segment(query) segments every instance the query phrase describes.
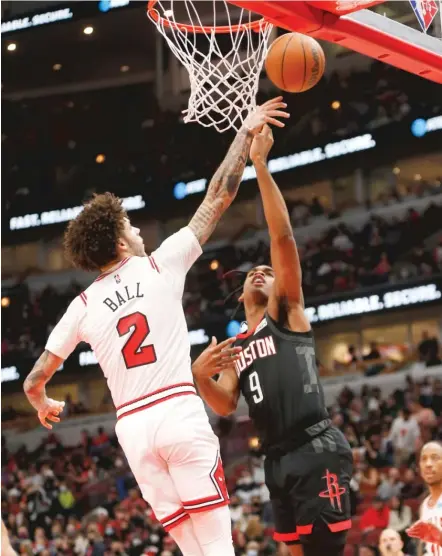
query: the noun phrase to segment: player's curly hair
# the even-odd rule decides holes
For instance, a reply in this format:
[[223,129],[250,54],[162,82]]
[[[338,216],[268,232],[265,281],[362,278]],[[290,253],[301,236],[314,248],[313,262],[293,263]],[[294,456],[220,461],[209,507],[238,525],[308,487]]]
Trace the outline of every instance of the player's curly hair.
[[64,247],[67,258],[78,268],[89,271],[96,271],[114,261],[117,257],[117,243],[124,230],[124,220],[128,216],[123,208],[121,199],[108,192],[103,194],[97,194],[88,202],[84,206],[82,211],[68,226],[64,236]]

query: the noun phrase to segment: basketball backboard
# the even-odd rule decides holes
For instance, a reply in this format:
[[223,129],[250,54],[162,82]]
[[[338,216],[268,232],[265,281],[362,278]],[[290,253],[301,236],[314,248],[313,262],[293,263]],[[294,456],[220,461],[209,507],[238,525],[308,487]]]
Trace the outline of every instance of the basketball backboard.
[[[274,24],[287,30],[296,31],[320,39],[334,43],[433,81],[442,84],[442,42],[440,33],[441,23],[441,0],[413,0],[409,1],[395,0],[271,0],[229,0],[229,2],[261,15]],[[399,20],[404,20],[404,9],[417,21],[414,26],[405,24]]]

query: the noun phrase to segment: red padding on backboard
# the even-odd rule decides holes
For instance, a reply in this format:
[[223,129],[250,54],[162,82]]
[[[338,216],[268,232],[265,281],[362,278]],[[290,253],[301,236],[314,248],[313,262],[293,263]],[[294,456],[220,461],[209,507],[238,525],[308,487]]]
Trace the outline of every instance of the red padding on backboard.
[[[276,25],[290,31],[296,31],[325,41],[332,42],[370,57],[433,81],[442,84],[442,57],[439,40],[422,35],[417,31],[410,29],[418,38],[415,42],[425,42],[425,46],[416,44],[408,37],[392,34],[386,26],[387,24],[395,26],[399,24],[370,11],[358,9],[354,13],[341,17],[317,8],[321,2],[311,2],[311,6],[306,1],[294,0],[229,0],[229,2],[261,15]],[[432,41],[432,46],[428,47],[428,41]]]
[[340,16],[360,10],[368,8],[378,4],[384,3],[387,0],[306,0],[306,3],[314,7]]

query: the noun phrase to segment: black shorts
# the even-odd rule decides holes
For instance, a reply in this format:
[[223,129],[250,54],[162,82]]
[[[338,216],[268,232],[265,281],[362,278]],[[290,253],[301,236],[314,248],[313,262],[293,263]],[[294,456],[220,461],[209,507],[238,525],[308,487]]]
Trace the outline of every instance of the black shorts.
[[265,461],[265,477],[273,508],[275,523],[275,540],[293,544],[298,542],[323,546],[344,545],[347,530],[351,528],[350,489],[349,485],[352,475],[353,461],[351,449],[344,435],[337,428],[331,427],[308,443],[280,457],[267,457]]

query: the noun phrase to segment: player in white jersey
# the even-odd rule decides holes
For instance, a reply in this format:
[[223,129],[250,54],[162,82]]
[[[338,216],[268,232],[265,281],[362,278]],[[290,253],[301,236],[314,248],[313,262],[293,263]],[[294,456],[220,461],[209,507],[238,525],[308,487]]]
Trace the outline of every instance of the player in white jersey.
[[[24,388],[43,425],[52,429],[50,422],[58,422],[64,404],[46,397],[45,385],[80,341],[90,344],[105,375],[117,410],[116,433],[144,497],[150,504],[159,520],[175,539],[185,556],[233,556],[228,496],[219,451],[219,443],[211,428],[201,399],[197,396],[191,372],[190,347],[182,302],[186,273],[201,253],[201,246],[207,241],[221,217],[236,196],[253,138],[267,122],[284,127],[277,118],[288,116],[280,96],[251,111],[233,142],[225,159],[210,182],[205,199],[187,226],[167,239],[151,256],[146,256],[139,230],[131,226],[120,200],[110,194],[96,196],[69,225],[65,237],[65,245],[69,257],[78,268],[102,272],[87,290],[74,299],[48,339],[46,349],[25,381]],[[229,348],[222,353],[223,345],[216,347],[221,361],[236,355],[238,348]]]
[[435,441],[426,444],[422,449],[420,456],[420,470],[422,477],[427,485],[430,494],[424,501],[421,507],[420,514],[420,519],[407,530],[408,535],[421,540],[424,544],[424,550],[423,554],[426,556],[442,556],[442,443]]

